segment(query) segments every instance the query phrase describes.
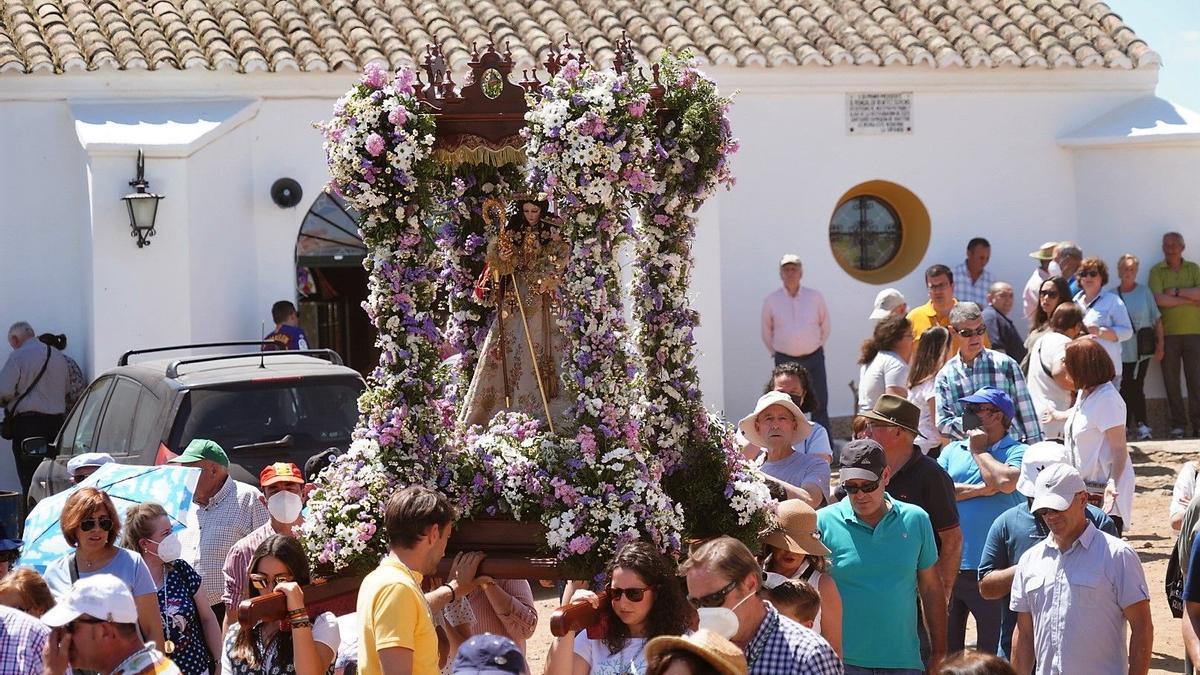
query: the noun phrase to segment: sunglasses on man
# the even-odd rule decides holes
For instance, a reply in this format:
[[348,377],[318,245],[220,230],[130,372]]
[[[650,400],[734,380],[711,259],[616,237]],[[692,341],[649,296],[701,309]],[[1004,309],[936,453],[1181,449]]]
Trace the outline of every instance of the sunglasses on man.
[[981,336],[987,334],[987,327],[982,325],[974,329],[955,329],[958,335],[964,338],[968,338],[974,336]]
[[873,493],[879,488],[881,481],[871,481],[853,485],[846,483],[841,484],[842,489],[849,495],[853,495],[860,492],[867,493]]
[[722,606],[727,596],[737,585],[737,581],[730,581],[725,587],[713,593],[698,597],[688,596],[689,603],[696,608],[714,608]]

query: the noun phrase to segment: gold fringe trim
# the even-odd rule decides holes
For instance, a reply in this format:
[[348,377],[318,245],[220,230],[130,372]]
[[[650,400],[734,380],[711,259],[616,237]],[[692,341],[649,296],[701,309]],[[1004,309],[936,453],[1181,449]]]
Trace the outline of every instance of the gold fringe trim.
[[497,167],[513,164],[525,164],[526,158],[523,149],[508,147],[499,148],[495,149],[481,146],[471,147],[461,146],[452,150],[442,149],[435,149],[432,154],[432,158],[441,164],[453,166],[465,164],[486,164]]

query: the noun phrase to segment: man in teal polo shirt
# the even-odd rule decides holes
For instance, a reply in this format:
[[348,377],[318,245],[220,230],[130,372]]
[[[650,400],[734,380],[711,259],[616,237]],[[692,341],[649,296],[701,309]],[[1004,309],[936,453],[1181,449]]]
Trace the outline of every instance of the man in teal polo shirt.
[[920,597],[931,641],[930,669],[934,669],[946,652],[946,604],[943,588],[935,567],[938,555],[932,526],[928,514],[918,507],[889,497],[884,489],[890,476],[882,446],[870,439],[850,441],[841,451],[840,482],[848,497],[817,512],[822,542],[832,551],[827,558],[843,603],[843,648],[846,675],[889,673],[897,675],[919,675],[926,671],[920,655],[916,601]]
[[949,601],[947,649],[950,654],[964,649],[968,616],[975,616],[979,651],[993,654],[997,653],[1004,607],[1003,599],[985,599],[979,594],[978,569],[991,524],[1002,514],[1023,501],[1016,489],[1026,445],[1012,438],[1009,433],[1015,413],[1014,403],[1005,391],[994,387],[982,387],[974,393],[959,399],[967,439],[953,442],[942,451],[937,462],[953,479],[963,543],[958,575]]

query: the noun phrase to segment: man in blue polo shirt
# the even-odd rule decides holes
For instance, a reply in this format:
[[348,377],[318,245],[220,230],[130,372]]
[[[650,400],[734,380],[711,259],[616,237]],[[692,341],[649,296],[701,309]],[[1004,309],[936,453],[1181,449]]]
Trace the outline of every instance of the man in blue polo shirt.
[[968,616],[974,615],[978,637],[978,651],[994,654],[997,650],[1003,607],[1002,601],[981,598],[978,586],[978,566],[990,527],[1001,514],[1020,503],[1021,497],[1016,491],[1023,455],[1027,446],[1008,435],[1016,411],[1012,400],[1002,389],[984,387],[958,401],[963,411],[963,425],[967,438],[950,444],[941,453],[937,461],[953,480],[963,541],[959,570],[949,602],[947,647],[949,654],[963,650]]
[[827,558],[843,604],[843,648],[846,675],[889,673],[897,675],[918,675],[925,672],[919,648],[916,603],[919,594],[932,644],[929,667],[933,670],[945,655],[945,596],[935,566],[938,554],[930,518],[921,508],[890,498],[884,490],[890,474],[882,447],[871,439],[855,439],[842,448],[840,478],[848,497],[817,512],[822,541],[832,551]]

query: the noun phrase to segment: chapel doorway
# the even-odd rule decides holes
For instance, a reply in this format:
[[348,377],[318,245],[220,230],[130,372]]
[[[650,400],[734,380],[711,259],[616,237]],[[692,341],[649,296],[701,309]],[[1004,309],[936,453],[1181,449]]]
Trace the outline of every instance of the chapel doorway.
[[367,249],[358,234],[357,224],[358,214],[338,196],[322,192],[314,201],[302,222],[295,248],[298,309],[301,326],[306,332],[311,347],[332,349],[341,355],[346,365],[366,376],[378,363],[379,351],[375,346],[377,334],[361,305],[367,299],[367,274],[362,265]]

